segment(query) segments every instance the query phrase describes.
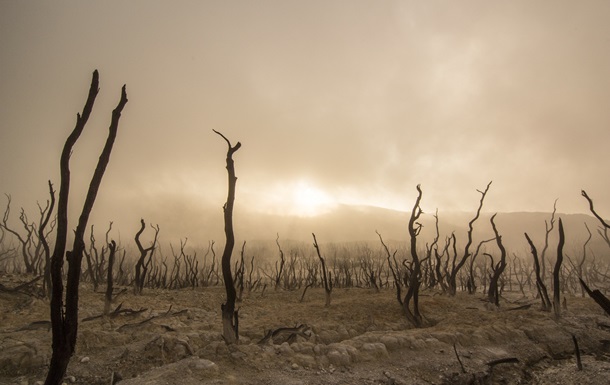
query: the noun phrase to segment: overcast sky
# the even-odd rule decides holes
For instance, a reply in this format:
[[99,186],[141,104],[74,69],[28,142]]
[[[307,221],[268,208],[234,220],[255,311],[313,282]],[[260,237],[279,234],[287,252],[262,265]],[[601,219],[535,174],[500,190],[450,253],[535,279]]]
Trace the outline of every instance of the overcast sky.
[[94,69],[100,70],[100,91],[91,120],[72,155],[74,201],[71,210],[80,209],[79,193],[87,185],[106,136],[112,110],[119,101],[121,85],[127,84],[128,101],[120,123],[118,139],[94,210],[96,221],[127,219],[136,229],[141,215],[151,222],[190,222],[208,204],[220,210],[226,196],[225,142],[211,131],[216,129],[243,146],[235,155],[238,183],[236,209],[313,214],[316,204],[351,203],[410,210],[418,183],[423,186],[425,211],[476,210],[480,190],[492,179],[486,211],[550,211],[557,197],[559,212],[588,212],[579,190],[587,189],[603,214],[610,215],[609,145],[610,131],[610,2],[606,1],[132,1],[0,1],[0,9],[0,192],[12,195],[15,213],[20,205],[36,210],[33,202],[47,200],[47,179],[59,186],[59,153],[83,106]]

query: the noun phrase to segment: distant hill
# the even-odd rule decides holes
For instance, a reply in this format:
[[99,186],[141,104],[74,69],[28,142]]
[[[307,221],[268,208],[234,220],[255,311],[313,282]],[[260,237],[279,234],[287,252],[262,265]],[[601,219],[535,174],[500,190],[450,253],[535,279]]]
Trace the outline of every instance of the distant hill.
[[[338,205],[333,210],[321,215],[308,217],[268,214],[249,211],[237,205],[234,216],[235,232],[238,246],[244,239],[252,246],[254,242],[265,243],[274,241],[278,233],[282,241],[312,242],[312,232],[316,233],[319,243],[340,242],[370,242],[378,245],[379,240],[375,230],[380,231],[385,241],[408,243],[407,225],[410,213],[401,211],[369,206]],[[222,207],[194,209],[169,202],[162,206],[150,207],[144,219],[161,225],[161,242],[175,242],[179,239],[188,238],[191,246],[205,247],[210,240],[215,240],[217,245],[222,245],[224,241]],[[550,220],[551,214],[538,212],[497,213],[496,223],[509,254],[528,255],[530,251],[523,232],[528,233],[540,250],[543,246],[545,233],[545,222]],[[597,233],[598,223],[594,217],[584,214],[559,214],[555,216],[563,220],[567,240],[564,251],[571,256],[581,256],[582,246],[588,236],[585,222],[594,235],[589,244],[592,253],[600,257],[610,255],[610,249]],[[444,244],[445,238],[455,232],[458,242],[458,247],[463,249],[469,222],[475,212],[438,212],[439,222],[440,242]],[[483,213],[474,226],[474,245],[493,236],[489,219],[493,213]],[[424,213],[419,220],[424,225],[418,242],[422,247],[433,239],[435,232],[433,213]],[[119,230],[130,241],[139,227],[139,220],[130,220],[126,227]],[[548,256],[555,255],[557,244],[557,224],[550,236]]]
[[[356,241],[379,242],[376,230],[380,232],[385,240],[396,242],[408,242],[407,226],[410,213],[377,207],[341,205],[331,212],[313,217],[303,217],[262,214],[241,214],[237,223],[241,239],[274,239],[278,232],[281,238],[308,242],[312,240],[311,233],[315,232],[319,242],[352,242]],[[545,221],[550,222],[551,213],[527,212],[514,212],[512,213],[498,213],[495,222],[509,254],[529,254],[530,250],[523,233],[528,233],[540,251],[543,247],[545,234]],[[558,237],[557,220],[561,217],[566,235],[565,253],[571,256],[581,256],[582,247],[588,236],[585,224],[587,224],[593,235],[588,245],[595,254],[600,256],[610,254],[610,249],[597,233],[598,222],[593,216],[582,214],[565,214],[557,213],[554,231],[550,232],[548,256],[556,255]],[[439,211],[439,224],[440,242],[444,242],[445,238],[455,232],[458,242],[458,247],[464,247],[469,222],[475,213],[455,212],[444,213]],[[492,238],[493,234],[490,222],[491,213],[482,213],[474,226],[474,247],[482,240]],[[433,240],[435,233],[435,222],[432,214],[425,213],[419,218],[423,226],[420,238],[421,246]]]

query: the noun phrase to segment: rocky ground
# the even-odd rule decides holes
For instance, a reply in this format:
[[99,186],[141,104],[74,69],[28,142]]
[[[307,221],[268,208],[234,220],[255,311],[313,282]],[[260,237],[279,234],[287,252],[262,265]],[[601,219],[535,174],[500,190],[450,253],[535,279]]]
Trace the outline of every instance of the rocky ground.
[[[480,295],[459,294],[452,298],[429,290],[421,295],[421,309],[429,326],[415,330],[405,320],[392,290],[334,289],[331,307],[324,307],[323,289],[308,289],[304,302],[300,302],[301,291],[259,291],[245,294],[240,306],[240,345],[227,348],[221,336],[220,306],[224,298],[223,287],[173,291],[147,290],[140,297],[127,293],[117,298],[122,310],[132,310],[107,319],[99,318],[80,322],[77,350],[70,364],[65,383],[109,385],[113,378],[119,385],[203,384],[496,384],[610,384],[610,320],[591,299],[568,296],[561,319],[555,320],[552,314],[540,311],[537,300],[506,292],[499,310],[489,307]],[[35,384],[43,382],[51,352],[51,334],[48,321],[48,302],[23,294],[0,292],[0,384]],[[103,311],[103,295],[84,285],[81,290],[80,319],[98,316]],[[280,333],[276,338],[260,343],[268,330],[303,325],[298,336]],[[576,336],[581,351],[583,370],[577,369],[572,335]],[[510,310],[525,304],[533,304],[528,309]]]

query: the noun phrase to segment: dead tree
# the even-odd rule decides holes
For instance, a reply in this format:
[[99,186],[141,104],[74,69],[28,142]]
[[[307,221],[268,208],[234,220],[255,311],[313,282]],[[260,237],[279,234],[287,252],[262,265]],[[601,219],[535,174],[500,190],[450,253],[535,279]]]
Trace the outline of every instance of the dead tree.
[[[202,278],[202,286],[208,286],[212,285],[211,277],[214,273],[216,277],[216,285],[218,282],[218,274],[216,270],[216,254],[214,248],[215,243],[213,240],[208,242],[208,248],[204,256],[204,260],[203,265],[201,272]],[[212,261],[208,271],[207,269],[207,256],[212,252]]]
[[92,261],[92,259],[98,260],[98,251],[95,245],[94,229],[94,225],[91,225],[90,237],[89,252],[85,248],[84,253],[85,259],[87,263],[88,268],[87,272],[92,283],[94,292],[97,292],[98,287],[101,277],[98,276],[98,270],[95,264],[95,261]]
[[51,295],[51,278],[50,274],[51,260],[50,248],[46,239],[45,229],[48,224],[55,205],[55,193],[51,181],[48,181],[50,200],[48,202],[46,214],[40,224],[39,229],[39,239],[42,245],[45,259],[45,264],[43,276],[43,295],[50,297]]
[[144,286],[146,275],[152,259],[153,254],[155,250],[160,229],[158,224],[155,228],[151,223],[151,226],[155,231],[154,239],[150,247],[144,248],[141,243],[140,238],[141,235],[146,228],[145,221],[141,218],[141,225],[139,230],[135,236],[135,241],[139,251],[140,255],[135,267],[134,293],[137,295],[141,294]]
[[228,174],[228,193],[227,200],[223,207],[224,217],[224,228],[226,241],[221,261],[223,278],[227,297],[225,303],[221,305],[223,329],[223,337],[226,344],[231,345],[237,343],[239,337],[238,332],[238,313],[235,309],[236,296],[236,292],[231,271],[231,257],[235,242],[233,226],[233,212],[235,196],[235,190],[237,179],[234,166],[233,154],[241,147],[240,141],[233,147],[230,142],[224,135],[217,131],[212,130],[225,140],[228,146],[226,161],[226,167]]
[[396,291],[396,297],[399,304],[403,306],[402,294],[401,293],[402,286],[400,276],[400,271],[395,261],[396,261],[395,256],[398,250],[396,250],[391,254],[389,249],[385,242],[384,242],[382,237],[380,233],[376,230],[376,234],[377,234],[384,249],[386,253],[386,257],[390,271],[391,271]]
[[[80,136],[90,116],[98,92],[99,76],[97,70],[94,72],[87,100],[82,113],[77,115],[76,126],[65,142],[60,160],[60,185],[58,203],[56,240],[51,260],[52,293],[50,305],[50,312],[52,327],[52,354],[48,373],[44,385],[56,385],[61,384],[71,357],[75,350],[78,322],[79,285],[84,247],[84,235],[89,217],[92,209],[105,171],[108,164],[117,132],[121,113],[127,101],[126,87],[123,86],[119,103],[113,112],[107,140],[100,156],[87,192],[83,208],[80,215],[74,236],[73,250],[66,252],[68,225],[68,201],[70,182],[70,172],[69,163],[73,147]],[[68,262],[68,267],[64,306],[64,291],[62,271],[64,255]]]
[[92,282],[94,291],[97,292],[98,286],[105,280],[107,266],[106,257],[108,250],[107,246],[109,243],[109,234],[112,228],[113,222],[110,222],[109,227],[105,235],[105,242],[100,251],[98,251],[94,234],[94,227],[92,224],[91,226],[89,250],[85,250],[84,252],[88,268],[87,272]]
[[105,296],[104,316],[108,315],[112,301],[113,283],[113,267],[115,258],[116,250],[116,243],[113,239],[108,245],[109,252],[108,263],[107,278],[106,283],[107,281]]
[[331,302],[331,295],[333,287],[332,276],[330,272],[327,272],[326,260],[322,257],[314,232],[312,234],[314,241],[314,247],[316,251],[321,264],[322,281],[324,285],[325,293],[325,305],[326,307],[330,306]]
[[557,251],[557,257],[553,273],[553,288],[554,292],[553,299],[553,304],[554,314],[556,318],[559,318],[561,314],[560,283],[560,275],[561,267],[563,259],[563,249],[565,241],[564,229],[561,218],[559,218],[558,225],[559,235],[559,239]]
[[[606,297],[598,290],[592,290],[587,286],[582,277],[579,277],[580,282],[582,287],[583,287],[590,297],[594,299],[604,310],[610,316],[610,300]],[[610,247],[610,239],[608,236],[608,229],[610,229],[610,225],[595,211],[593,201],[583,189],[581,193],[583,197],[587,200],[589,204],[589,208],[591,212],[598,220],[601,224],[603,230],[604,231],[600,230],[598,232]],[[608,275],[601,274],[605,277]],[[583,260],[584,262],[584,255]]]
[[484,191],[477,190],[481,195],[478,208],[476,214],[472,220],[468,223],[469,229],[467,235],[467,242],[465,246],[464,252],[460,260],[456,266],[455,259],[450,273],[448,277],[448,290],[450,295],[453,296],[457,293],[457,276],[460,270],[471,255],[470,250],[473,241],[472,236],[473,230],[473,226],[476,221],[479,217],[484,201],[486,195],[492,182],[490,181]]
[[236,285],[237,296],[236,299],[237,302],[241,302],[242,300],[244,288],[245,266],[245,260],[244,258],[246,242],[245,239],[242,244],[240,255],[240,260],[236,262],[235,274],[234,281]]
[[275,288],[276,292],[279,288],[279,285],[281,280],[284,267],[285,263],[285,260],[284,253],[280,245],[279,240],[279,233],[277,234],[276,243],[280,254],[279,269],[276,262],[275,268],[276,268],[275,284]]
[[[426,244],[426,258],[428,261],[428,270],[427,268],[428,276],[428,287],[433,288],[437,283],[437,275],[435,270],[435,266],[432,261],[432,253],[434,252],[436,257],[438,254],[438,243],[440,235],[439,230],[439,225],[438,210],[437,208],[433,216],[435,219],[435,237],[430,245]],[[437,259],[434,260],[438,261]]]
[[[587,246],[590,241],[592,237],[592,234],[586,222],[584,224],[588,234],[588,238],[586,240],[583,244],[582,251],[582,259],[576,264],[572,263],[569,257],[568,258],[577,274],[580,279],[584,279],[583,272],[583,268],[586,260],[587,254]],[[585,296],[585,291],[581,284],[581,294],[584,299]]]
[[545,239],[543,248],[540,255],[541,273],[542,278],[545,279],[546,277],[546,252],[548,248],[549,244],[548,245],[549,237],[550,233],[553,231],[556,220],[555,217],[556,213],[556,209],[557,199],[556,199],[553,206],[553,211],[549,222],[545,221]]
[[482,246],[486,243],[496,240],[496,237],[490,239],[484,240],[479,243],[474,254],[470,257],[469,271],[467,281],[467,289],[469,294],[475,294],[477,289],[475,278],[475,263],[476,259],[480,252]]
[[502,242],[502,237],[500,236],[495,223],[494,220],[497,214],[494,214],[490,220],[495,236],[496,243],[500,251],[500,259],[498,263],[494,266],[493,259],[491,264],[493,272],[490,281],[488,293],[488,301],[494,304],[497,308],[499,305],[499,296],[498,283],[499,279],[503,272],[506,267],[506,250]]
[[536,247],[527,233],[524,233],[528,243],[530,245],[531,251],[534,261],[534,267],[536,278],[536,285],[540,299],[541,297],[542,309],[544,311],[550,311],[552,307],[552,304],[550,300],[546,286],[544,283],[544,278],[541,273],[541,268],[538,256]]
[[24,236],[14,229],[8,226],[8,220],[10,215],[11,195],[5,194],[8,200],[5,212],[0,227],[7,231],[17,238],[21,246],[21,252],[26,274],[36,274],[34,256],[31,255],[32,236],[34,233],[35,229],[33,224],[30,224],[23,208],[21,210],[19,218],[25,230],[25,234]]
[[[423,321],[419,309],[419,290],[421,283],[421,263],[417,251],[417,237],[421,231],[422,225],[417,221],[423,212],[420,206],[422,195],[422,191],[419,184],[417,187],[418,195],[411,214],[408,225],[408,229],[410,240],[410,251],[412,260],[409,271],[408,287],[403,302],[403,308],[408,319],[414,326],[418,328],[423,326]],[[413,301],[413,307],[411,310],[411,301]]]
[[591,212],[598,220],[601,224],[601,229],[597,231],[605,241],[610,248],[610,236],[608,235],[608,231],[610,228],[610,224],[607,222],[595,211],[593,201],[583,189],[581,193],[583,197],[587,200],[589,204],[589,208]]

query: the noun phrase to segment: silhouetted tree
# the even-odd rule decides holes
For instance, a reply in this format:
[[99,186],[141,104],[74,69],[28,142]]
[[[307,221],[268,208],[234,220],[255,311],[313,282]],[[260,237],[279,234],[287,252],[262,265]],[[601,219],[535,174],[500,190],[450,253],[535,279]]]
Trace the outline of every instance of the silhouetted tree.
[[314,233],[312,234],[314,241],[314,247],[316,251],[321,264],[322,281],[324,285],[325,293],[325,305],[326,307],[330,306],[331,302],[331,295],[333,287],[332,278],[331,273],[327,271],[326,260],[322,257],[316,237]]
[[[419,290],[421,283],[421,263],[417,251],[417,237],[421,231],[422,225],[417,221],[423,212],[420,206],[422,195],[421,185],[417,185],[418,196],[412,210],[408,225],[408,229],[410,241],[410,252],[412,260],[410,267],[407,291],[403,301],[403,307],[408,320],[416,327],[420,327],[424,324],[419,309]],[[410,307],[413,300],[413,308]]]
[[608,235],[608,231],[610,228],[610,224],[607,222],[595,211],[593,201],[588,195],[585,190],[582,190],[581,193],[583,197],[587,200],[589,204],[589,208],[592,214],[598,219],[601,224],[601,229],[598,230],[598,232],[603,239],[604,239],[608,246],[610,246],[610,236]]
[[279,269],[276,261],[276,263],[275,290],[278,290],[282,275],[285,263],[285,260],[284,253],[280,245],[279,240],[279,234],[278,232],[276,239],[276,243],[280,256],[279,267]]
[[559,318],[561,314],[560,287],[560,275],[561,267],[563,260],[563,249],[565,241],[564,228],[560,217],[558,223],[559,234],[559,238],[557,252],[557,257],[555,265],[553,272],[553,288],[554,292],[553,299],[553,304],[554,314],[556,318]]
[[[476,214],[472,220],[468,223],[469,229],[467,235],[467,242],[465,246],[463,255],[459,262],[455,265],[455,257],[454,259],[450,273],[448,279],[448,286],[449,294],[453,296],[457,291],[457,276],[460,270],[471,255],[470,250],[473,241],[472,236],[473,230],[473,226],[476,221],[479,217],[484,201],[486,195],[492,182],[490,181],[484,191],[477,190],[481,195],[478,208]],[[455,247],[455,240],[454,245]]]
[[499,306],[499,297],[498,282],[501,275],[506,267],[506,250],[502,242],[502,237],[500,236],[495,223],[494,220],[497,214],[494,214],[490,220],[495,236],[496,242],[501,254],[498,263],[494,265],[493,258],[492,259],[491,267],[492,269],[492,275],[490,281],[488,293],[488,301],[496,306]]
[[547,222],[545,219],[545,239],[543,248],[540,255],[541,273],[543,281],[546,277],[546,252],[550,243],[548,243],[550,234],[554,228],[555,223],[556,221],[555,217],[556,213],[556,208],[557,200],[555,200],[550,220]]
[[[120,102],[113,112],[108,136],[94,172],[76,228],[72,250],[65,252],[66,247],[68,227],[68,201],[70,182],[70,174],[69,163],[73,147],[80,136],[90,116],[98,92],[99,76],[97,69],[93,75],[88,97],[83,110],[82,115],[77,113],[77,120],[75,128],[66,140],[60,159],[60,187],[58,201],[58,212],[56,240],[51,260],[52,295],[50,305],[50,311],[52,327],[52,354],[48,373],[46,378],[45,385],[56,385],[61,384],[70,359],[74,352],[77,338],[78,320],[79,285],[84,247],[84,235],[91,210],[92,210],[112,149],[116,136],[121,113],[127,101],[126,87],[123,85]],[[62,273],[64,254],[68,263],[68,269],[64,304],[64,290]]]
[[108,245],[109,252],[108,263],[107,278],[106,283],[107,281],[105,296],[104,316],[108,315],[112,301],[113,283],[114,283],[113,278],[113,269],[117,247],[116,243],[113,239]]
[[43,276],[43,295],[51,297],[51,274],[50,276],[51,259],[50,248],[46,239],[45,228],[47,227],[55,205],[55,192],[52,185],[51,181],[48,181],[50,200],[48,203],[46,214],[39,227],[39,239],[42,245],[44,251],[45,263],[44,271]]
[[156,227],[151,224],[151,226],[155,231],[154,239],[150,247],[144,248],[141,243],[140,238],[141,235],[146,228],[145,221],[141,218],[141,225],[139,230],[136,234],[134,239],[140,253],[138,260],[135,266],[135,271],[134,290],[135,294],[141,294],[144,286],[146,275],[148,270],[155,250],[160,229],[158,224]]
[[530,245],[531,251],[534,261],[534,267],[536,278],[536,284],[539,295],[541,299],[542,305],[542,310],[546,311],[550,311],[552,305],[548,295],[548,293],[543,277],[541,273],[541,268],[538,257],[537,250],[533,242],[527,233],[524,233],[528,243]]
[[235,242],[233,226],[233,212],[235,196],[235,190],[237,178],[235,174],[233,155],[242,146],[239,141],[234,147],[229,140],[220,132],[212,130],[225,140],[228,146],[226,161],[226,167],[228,174],[228,193],[227,200],[223,207],[224,217],[224,228],[226,241],[221,261],[222,271],[226,292],[227,298],[225,303],[221,305],[223,329],[223,337],[227,345],[235,344],[239,338],[238,331],[238,313],[235,309],[236,292],[231,271],[231,257]]

